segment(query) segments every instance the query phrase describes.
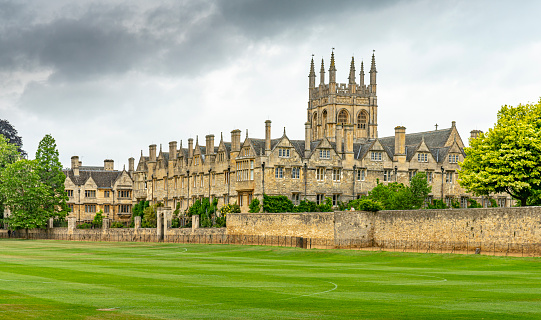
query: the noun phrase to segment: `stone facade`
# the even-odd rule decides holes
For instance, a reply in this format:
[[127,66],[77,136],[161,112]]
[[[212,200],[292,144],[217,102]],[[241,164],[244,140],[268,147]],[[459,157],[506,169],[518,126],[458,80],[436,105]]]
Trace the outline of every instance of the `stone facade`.
[[82,166],[78,156],[71,157],[71,169],[64,170],[64,174],[66,175],[65,188],[69,198],[67,202],[71,209],[71,212],[68,217],[74,217],[78,221],[89,221],[93,220],[96,213],[102,210],[104,218],[115,220],[127,221],[131,216],[134,199],[133,194],[133,169],[134,159],[130,157],[129,161],[130,167],[129,171],[123,170],[122,171],[114,170],[114,164],[113,160],[104,160],[104,167],[98,166]]
[[[204,197],[217,198],[220,205],[236,202],[241,206],[242,212],[247,212],[249,204],[254,197],[261,199],[263,194],[288,196],[295,204],[304,199],[320,202],[326,197],[332,198],[334,204],[351,200],[366,194],[378,183],[401,182],[407,184],[416,172],[426,172],[432,189],[431,198],[443,198],[448,203],[455,199],[464,207],[471,196],[462,189],[457,182],[459,164],[464,158],[464,144],[453,121],[450,128],[407,134],[405,127],[395,127],[395,136],[379,138],[378,133],[376,67],[374,54],[371,63],[369,84],[364,84],[364,67],[362,62],[358,85],[356,81],[354,58],[352,58],[348,84],[336,83],[336,71],[333,52],[329,72],[329,82],[325,84],[325,70],[322,62],[319,87],[315,85],[314,63],[312,58],[309,76],[309,96],[304,140],[291,140],[284,131],[280,138],[271,138],[271,120],[265,121],[265,137],[261,139],[246,136],[241,142],[241,130],[232,130],[230,143],[225,141],[222,134],[216,147],[214,135],[207,135],[204,145],[190,138],[187,147],[178,146],[176,141],[169,142],[169,152],[151,144],[148,156],[141,155],[134,176],[134,197],[136,201],[148,200],[153,203],[162,202],[168,207],[186,209],[196,200]],[[508,206],[512,204],[509,198],[502,195],[498,197],[499,206]]]

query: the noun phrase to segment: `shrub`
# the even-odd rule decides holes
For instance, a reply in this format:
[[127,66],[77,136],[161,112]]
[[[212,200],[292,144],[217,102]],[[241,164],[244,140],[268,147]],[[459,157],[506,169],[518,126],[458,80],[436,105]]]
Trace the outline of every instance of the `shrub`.
[[260,207],[260,202],[257,198],[253,198],[253,199],[249,206],[250,209],[249,210],[250,213],[259,213],[260,211],[261,205]]
[[353,207],[355,210],[360,211],[364,211],[375,212],[381,210],[383,210],[383,206],[378,202],[368,198],[361,198],[363,199],[358,199],[350,201],[348,204],[349,208]]
[[113,221],[110,226],[110,228],[124,228],[124,224],[118,221]]
[[290,199],[285,196],[281,195],[275,196],[269,196],[265,194],[263,196],[263,208],[264,212],[274,213],[289,212],[293,212],[293,204]]
[[299,205],[294,207],[293,210],[293,212],[316,212],[318,211],[318,207],[316,203],[316,202],[305,200],[301,200],[303,201],[300,201]]
[[240,207],[236,202],[233,204],[228,204],[223,206],[220,210],[220,212],[224,218],[228,213],[240,213]]
[[444,201],[440,199],[434,199],[431,204],[428,205],[428,209],[448,209],[448,207]]
[[89,229],[93,226],[92,225],[91,223],[85,223],[87,222],[83,223],[77,226],[77,229]]
[[151,206],[144,209],[144,213],[142,221],[142,227],[145,228],[156,228],[157,224],[157,204],[155,204]]
[[474,199],[468,199],[468,208],[482,208],[482,205]]
[[94,218],[92,222],[92,225],[96,228],[101,228],[103,220],[102,210],[101,212],[101,210],[96,213]]
[[326,197],[324,202],[318,205],[317,207],[317,211],[322,212],[333,212],[333,209],[332,200],[330,197]]

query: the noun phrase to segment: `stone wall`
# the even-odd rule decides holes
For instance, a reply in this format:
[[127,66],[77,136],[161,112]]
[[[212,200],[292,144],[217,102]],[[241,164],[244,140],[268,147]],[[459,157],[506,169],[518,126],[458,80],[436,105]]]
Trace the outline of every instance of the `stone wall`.
[[413,244],[419,248],[437,245],[442,248],[457,249],[471,245],[501,249],[509,244],[541,244],[541,207],[507,208],[449,209],[441,210],[380,211],[376,213],[347,211],[330,213],[296,213],[228,214],[227,231],[229,235],[257,235],[290,236],[330,240],[337,244],[348,243],[344,240],[354,241],[359,245],[368,245],[383,246],[390,241]]
[[311,238],[334,239],[335,235],[335,225],[334,227],[335,213],[259,213],[258,214],[248,213],[228,214],[227,219],[227,233],[230,235],[253,235],[286,236],[293,236]]

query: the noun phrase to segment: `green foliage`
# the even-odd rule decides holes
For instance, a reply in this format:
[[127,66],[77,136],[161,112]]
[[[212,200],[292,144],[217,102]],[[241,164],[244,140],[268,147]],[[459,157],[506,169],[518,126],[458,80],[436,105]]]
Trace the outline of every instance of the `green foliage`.
[[458,200],[452,199],[451,202],[451,207],[454,208],[460,208],[460,204]]
[[271,213],[288,212],[293,212],[293,204],[290,199],[285,196],[281,195],[275,196],[271,196],[264,194],[263,197],[263,211]]
[[154,205],[148,207],[143,210],[144,214],[143,215],[142,223],[141,223],[143,228],[156,228],[157,226],[157,210],[158,204],[152,204]]
[[239,213],[241,212],[240,207],[236,202],[233,204],[227,204],[220,208],[220,212],[224,218],[227,214],[232,213]]
[[329,197],[327,197],[326,196],[325,201],[318,205],[318,211],[321,212],[333,212],[333,210],[332,199]]
[[409,186],[405,186],[404,184],[395,182],[386,185],[382,184],[378,184],[369,194],[369,198],[376,202],[380,203],[385,210],[407,210],[418,209],[422,207],[426,198],[431,191],[431,187],[429,186],[424,172],[419,172],[412,178]]
[[468,199],[468,208],[482,208],[482,205],[479,203],[474,199]]
[[253,199],[249,206],[249,213],[259,213],[261,208],[260,202],[257,198],[253,198]]
[[132,209],[132,216],[130,222],[130,227],[134,227],[134,219],[136,216],[140,216],[142,219],[143,221],[144,211],[145,209],[149,207],[149,201],[140,201],[140,202],[134,205]]
[[515,107],[505,105],[499,110],[496,125],[486,133],[481,133],[476,139],[470,140],[470,147],[465,149],[466,157],[459,172],[459,182],[462,187],[477,195],[486,196],[496,193],[505,192],[519,201],[522,206],[528,205],[528,199],[535,196],[537,191],[541,190],[541,166],[539,165],[541,157],[541,99],[535,104],[519,105]]
[[374,212],[378,211],[383,210],[383,208],[382,204],[372,199],[368,198],[360,198],[362,199],[358,199],[350,201],[347,206],[349,208],[353,207],[355,210],[360,211],[365,211]]
[[497,201],[493,198],[490,198],[488,199],[491,205],[489,206],[492,207],[498,207]]
[[110,228],[123,228],[125,227],[124,224],[119,221],[114,221],[112,222],[111,223]]
[[59,152],[58,152],[55,140],[51,135],[47,134],[40,142],[35,156],[38,167],[37,171],[41,179],[42,183],[48,187],[49,199],[44,205],[44,209],[50,213],[49,215],[63,218],[70,212],[67,203],[68,198],[64,188],[64,184],[66,176],[62,171],[62,165],[59,159]]
[[8,122],[10,121],[0,119],[0,135],[2,135],[6,139],[9,144],[15,146],[16,148],[17,154],[19,154],[23,157],[26,157],[26,153],[22,148],[23,142],[22,144],[22,139],[18,134],[17,130]]
[[92,228],[92,224],[90,223],[85,223],[87,222],[80,224],[77,226],[77,229],[88,229]]
[[427,208],[430,209],[448,209],[448,207],[444,201],[440,199],[434,199],[431,204],[428,204]]
[[42,183],[41,179],[38,173],[38,163],[34,160],[21,159],[14,163],[7,165],[0,173],[0,194],[2,194],[5,206],[10,209],[11,214],[7,219],[11,229],[24,229],[45,228],[49,218],[53,216],[50,211],[45,210],[46,205],[50,200],[48,186]]
[[535,190],[531,193],[533,194],[528,198],[527,205],[530,206],[541,206],[541,190]]
[[101,210],[96,213],[92,222],[92,225],[97,228],[101,228],[103,220],[103,212]]
[[199,215],[200,219],[200,226],[204,228],[213,227],[212,214],[218,211],[217,209],[218,199],[214,199],[211,204],[209,198],[204,198],[201,200],[197,200],[190,206],[186,212],[186,217],[191,217],[194,215]]
[[301,213],[306,212],[316,212],[318,211],[318,207],[316,203],[316,202],[305,200],[301,200],[299,204],[293,208],[293,212],[297,212]]

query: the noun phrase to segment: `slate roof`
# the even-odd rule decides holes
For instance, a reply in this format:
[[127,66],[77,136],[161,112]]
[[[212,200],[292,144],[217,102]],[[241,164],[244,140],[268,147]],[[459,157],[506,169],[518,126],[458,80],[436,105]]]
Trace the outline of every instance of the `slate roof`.
[[90,177],[94,180],[98,188],[112,188],[115,181],[119,178],[123,171],[117,171],[93,170],[87,170],[88,167],[79,167],[79,176],[75,176],[72,170],[63,170],[63,172],[74,184],[79,186],[83,185],[87,182]]

